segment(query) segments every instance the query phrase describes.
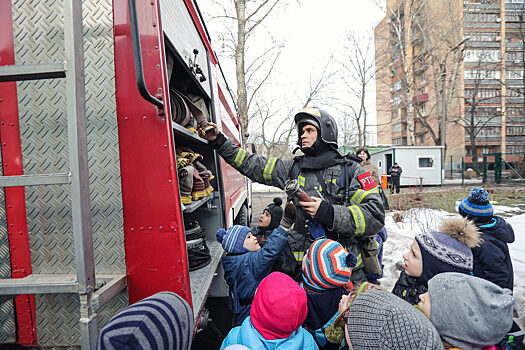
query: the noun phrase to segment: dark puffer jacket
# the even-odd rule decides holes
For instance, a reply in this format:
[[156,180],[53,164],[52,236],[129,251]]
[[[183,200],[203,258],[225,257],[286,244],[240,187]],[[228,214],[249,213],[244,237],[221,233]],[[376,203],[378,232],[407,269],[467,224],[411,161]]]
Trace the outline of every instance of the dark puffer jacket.
[[393,294],[401,298],[406,301],[412,305],[417,305],[420,301],[419,295],[427,292],[429,288],[425,285],[417,282],[417,278],[413,277],[407,275],[405,271],[403,270],[392,291],[392,295]]
[[472,248],[474,262],[473,269],[474,276],[476,276],[492,282],[503,288],[507,288],[513,291],[513,284],[514,280],[512,263],[509,251],[508,244],[514,242],[515,238],[514,232],[512,226],[499,216],[494,216],[490,223],[478,227],[481,232],[481,238],[483,241],[479,247]]

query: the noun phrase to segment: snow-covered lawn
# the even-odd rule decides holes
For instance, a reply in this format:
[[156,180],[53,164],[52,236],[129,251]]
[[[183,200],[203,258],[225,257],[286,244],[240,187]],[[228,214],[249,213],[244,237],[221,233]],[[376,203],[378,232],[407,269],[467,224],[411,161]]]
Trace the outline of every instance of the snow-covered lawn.
[[[412,209],[407,211],[387,213],[386,226],[388,233],[388,239],[384,246],[383,258],[384,270],[384,276],[381,280],[381,285],[390,291],[400,275],[396,267],[396,263],[403,261],[402,254],[407,251],[415,235],[422,232],[426,232],[437,229],[442,220],[447,217],[452,217],[459,214],[452,214],[441,210],[425,209]],[[516,239],[514,243],[509,245],[514,269],[514,295],[516,298],[516,305],[519,315],[519,322],[522,328],[525,329],[525,214],[511,216],[516,208],[500,206],[494,206],[495,212],[497,214],[505,213],[506,219],[513,227],[515,233]],[[402,218],[402,222],[394,222],[394,216],[399,214]]]

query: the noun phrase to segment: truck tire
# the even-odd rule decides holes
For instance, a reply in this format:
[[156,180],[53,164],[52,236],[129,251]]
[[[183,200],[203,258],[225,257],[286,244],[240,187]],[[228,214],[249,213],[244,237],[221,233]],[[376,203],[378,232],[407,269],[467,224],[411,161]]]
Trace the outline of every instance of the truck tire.
[[246,205],[244,203],[234,221],[235,226],[236,225],[247,226],[249,225],[248,218],[248,209]]

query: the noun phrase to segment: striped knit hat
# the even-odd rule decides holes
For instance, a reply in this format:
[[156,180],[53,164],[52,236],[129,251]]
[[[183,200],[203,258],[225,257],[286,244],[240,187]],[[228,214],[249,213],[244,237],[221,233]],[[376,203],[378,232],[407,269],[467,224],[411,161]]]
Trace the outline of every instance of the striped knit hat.
[[354,254],[348,253],[340,243],[329,239],[318,239],[310,247],[304,259],[302,277],[307,288],[317,292],[320,292],[342,286],[349,282],[352,271],[352,267],[356,266],[356,258]]
[[100,333],[97,345],[97,350],[120,350],[124,349],[135,350],[161,350],[165,349],[186,350],[191,348],[194,325],[192,311],[187,302],[175,293],[169,292],[160,292],[126,308],[111,319],[103,328]]
[[482,188],[475,188],[471,190],[470,196],[462,200],[459,205],[459,213],[463,216],[468,218],[473,221],[477,223],[483,223],[488,222],[492,219],[494,212],[493,208],[489,200],[489,196],[487,191]]
[[243,247],[246,237],[251,231],[250,227],[235,225],[226,230],[222,229],[217,230],[216,235],[217,241],[222,244],[225,251],[230,254],[233,253],[238,253],[247,252],[248,250]]

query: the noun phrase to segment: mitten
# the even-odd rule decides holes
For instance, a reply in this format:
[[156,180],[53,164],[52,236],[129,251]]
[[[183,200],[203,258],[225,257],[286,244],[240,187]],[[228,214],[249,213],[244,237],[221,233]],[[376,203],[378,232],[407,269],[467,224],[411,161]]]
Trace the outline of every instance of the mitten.
[[294,204],[290,202],[285,205],[283,216],[280,222],[280,225],[284,228],[288,229],[292,226],[295,221],[296,217],[296,208]]

